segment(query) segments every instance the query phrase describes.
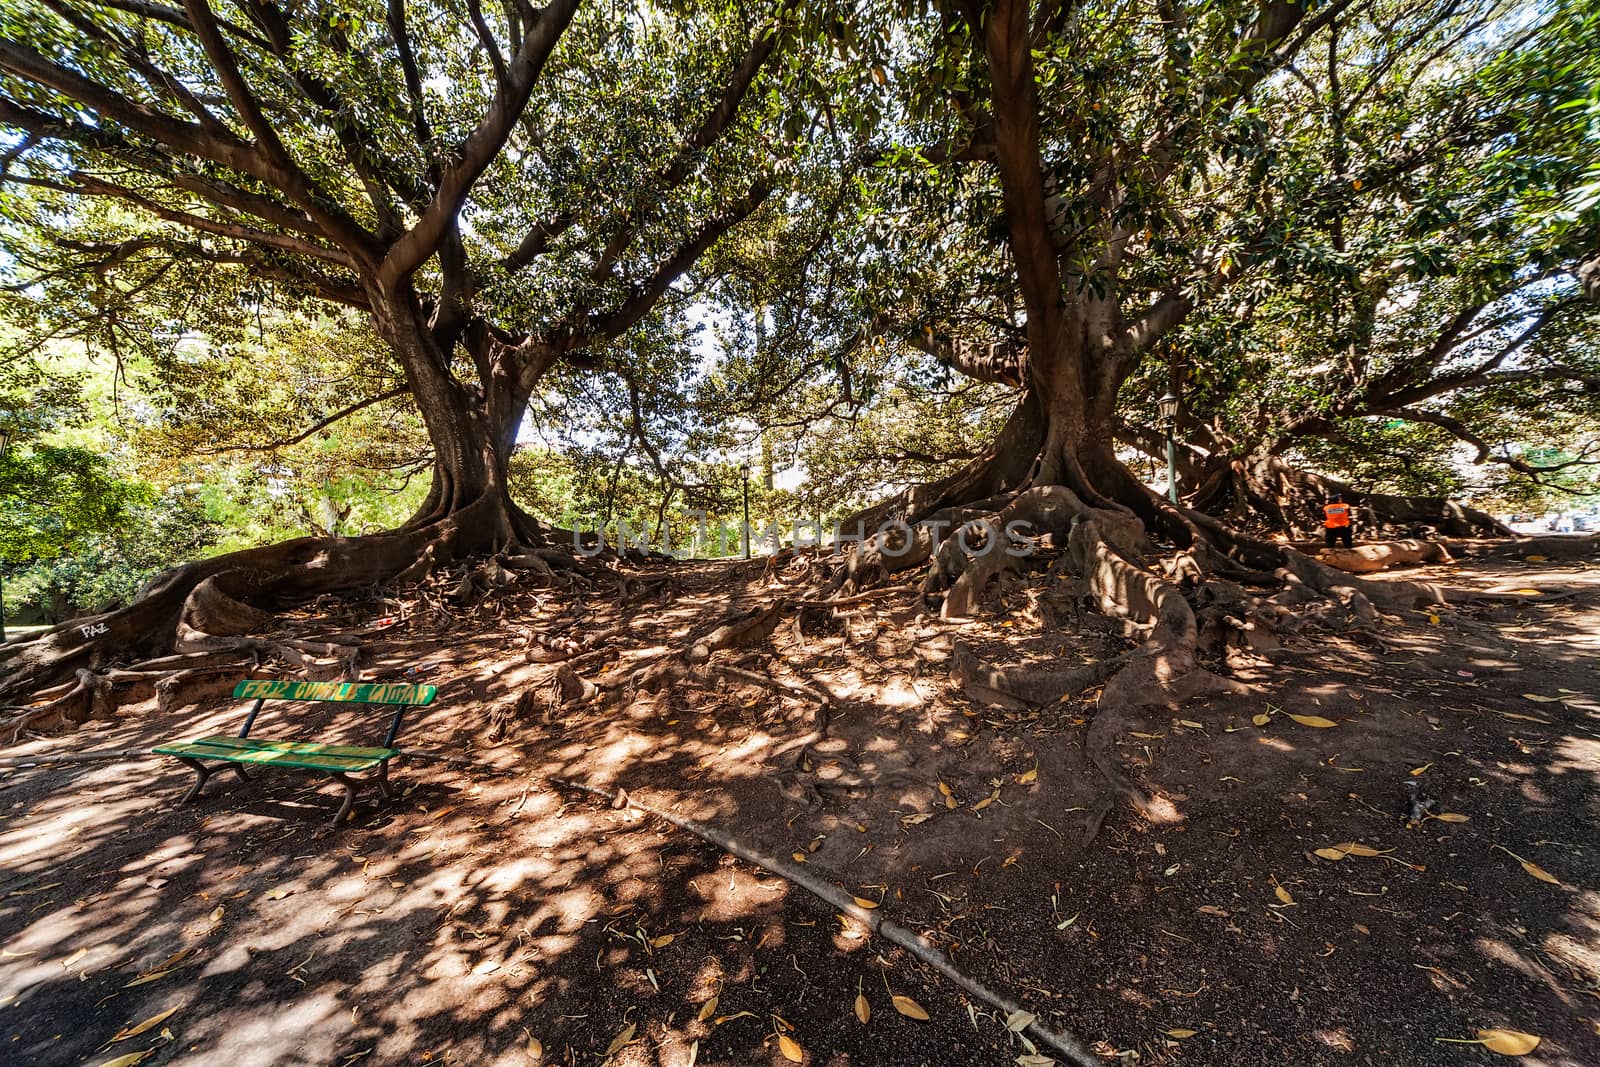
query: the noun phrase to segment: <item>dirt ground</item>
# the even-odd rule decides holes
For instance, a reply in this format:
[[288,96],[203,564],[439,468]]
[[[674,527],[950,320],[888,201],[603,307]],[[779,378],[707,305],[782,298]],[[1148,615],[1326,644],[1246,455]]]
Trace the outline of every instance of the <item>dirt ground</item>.
[[[931,619],[909,588],[837,610],[838,618],[788,617],[769,643],[654,693],[603,687],[737,610],[782,593],[757,565],[686,565],[632,595],[524,592],[452,618],[426,611],[391,627],[363,664],[363,678],[437,684],[438,703],[411,716],[394,771],[409,791],[390,806],[362,803],[350,828],[327,830],[337,791],[304,774],[216,775],[196,805],[175,807],[191,775],[162,757],[0,769],[0,1062],[180,1064],[747,1064],[884,1065],[1013,1064],[1030,1051],[996,1013],[804,891],[652,817],[548,784],[550,776],[584,781],[702,822],[840,886],[932,939],[965,970],[1091,1046],[1109,1064],[1471,1064],[1504,1061],[1478,1045],[1440,1042],[1499,1026],[1541,1036],[1526,1065],[1600,1064],[1600,569],[1577,564],[1482,561],[1407,570],[1400,576],[1527,593],[1520,604],[1388,616],[1381,632],[1300,640],[1278,660],[1233,665],[1253,694],[1201,702],[1131,724],[1117,740],[1125,765],[1162,803],[1154,820],[1120,805],[1086,848],[1083,823],[1104,785],[1082,753],[1094,696],[1014,712],[975,704],[947,679],[954,641],[998,663],[1085,663],[1127,646],[1109,631],[1040,626],[1037,581],[1016,584],[980,619],[958,624]],[[0,755],[124,749],[237,728],[244,708],[213,694],[167,714],[139,706],[70,736],[33,739]],[[524,652],[527,631],[573,636],[623,626],[609,655],[583,657],[601,698],[561,702]],[[288,706],[263,714],[255,734],[376,744],[383,712],[354,706]],[[930,1018],[899,1014],[890,996],[910,997]],[[1440,817],[1407,825],[1413,796]]]

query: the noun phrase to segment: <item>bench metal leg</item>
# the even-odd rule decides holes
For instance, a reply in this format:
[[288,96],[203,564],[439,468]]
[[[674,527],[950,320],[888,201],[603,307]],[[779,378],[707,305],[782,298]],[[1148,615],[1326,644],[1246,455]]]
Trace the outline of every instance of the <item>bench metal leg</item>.
[[178,803],[182,806],[191,802],[199,796],[204,785],[213,771],[199,760],[179,756],[180,762],[192,769],[198,778]]
[[235,772],[241,780],[249,782],[253,780],[250,775],[246,772],[244,765],[239,763],[229,763],[229,768]]
[[346,794],[340,808],[333,821],[333,825],[337,826],[343,824],[350,814],[359,787],[358,783],[348,778],[345,774],[338,772],[332,772],[331,776],[344,787]]
[[379,767],[375,780],[381,794],[387,801],[395,798],[396,794],[388,778],[387,770],[388,762],[384,761]]

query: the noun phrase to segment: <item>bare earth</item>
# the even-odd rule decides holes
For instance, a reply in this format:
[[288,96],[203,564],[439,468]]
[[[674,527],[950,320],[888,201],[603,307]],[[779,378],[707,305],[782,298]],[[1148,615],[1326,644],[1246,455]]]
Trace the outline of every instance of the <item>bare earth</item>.
[[[364,665],[364,679],[431,681],[441,698],[410,721],[394,771],[410,792],[387,809],[363,803],[351,828],[327,831],[337,792],[303,774],[217,775],[195,806],[174,807],[191,775],[165,758],[0,769],[0,1063],[93,1065],[148,1050],[151,1064],[745,1064],[888,1065],[1009,1064],[1028,1051],[995,1013],[803,891],[650,816],[548,784],[549,776],[585,781],[699,821],[845,888],[937,942],[964,969],[1090,1045],[1111,1064],[1469,1064],[1507,1061],[1475,1045],[1438,1042],[1501,1026],[1543,1038],[1522,1064],[1596,1065],[1600,1053],[1600,568],[1507,561],[1412,569],[1399,576],[1530,593],[1524,604],[1389,617],[1379,640],[1358,635],[1321,637],[1274,662],[1233,664],[1255,695],[1198,703],[1132,724],[1117,740],[1125,764],[1168,814],[1153,822],[1120,805],[1085,849],[1083,820],[1104,786],[1081,749],[1096,696],[1015,712],[978,706],[949,682],[946,661],[957,638],[997,663],[1089,661],[1128,646],[1119,634],[1040,627],[1040,577],[1011,586],[995,611],[964,625],[929,620],[912,589],[838,609],[839,618],[784,621],[771,641],[720,661],[752,674],[701,672],[654,693],[605,690],[596,701],[552,700],[549,665],[525,661],[524,630],[575,636],[629,622],[606,663],[590,657],[581,674],[597,684],[784,590],[756,564],[685,566],[633,595],[514,592],[457,619],[427,610],[387,631]],[[12,757],[75,749],[122,750],[237,728],[243,709],[214,695],[165,715],[143,706],[68,737],[39,738],[0,754]],[[256,734],[376,744],[382,710],[288,706],[263,715]],[[1408,783],[1456,821],[1405,822]],[[1352,842],[1382,855],[1323,859],[1314,851]],[[890,995],[914,999],[927,1022],[897,1013]],[[145,1031],[115,1041],[120,1031],[170,1011]],[[865,1024],[851,1010],[859,990],[872,1010]],[[827,717],[800,687],[827,692]]]

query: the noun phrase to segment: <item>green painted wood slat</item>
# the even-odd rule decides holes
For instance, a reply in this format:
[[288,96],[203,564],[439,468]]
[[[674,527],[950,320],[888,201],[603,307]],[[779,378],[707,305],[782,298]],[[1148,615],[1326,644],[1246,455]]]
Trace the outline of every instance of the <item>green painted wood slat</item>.
[[217,745],[173,744],[156,747],[152,752],[170,756],[278,766],[334,772],[361,771],[372,769],[385,761],[377,758],[362,758],[327,755],[319,758],[310,754],[294,753],[250,748],[226,749]]
[[232,693],[238,699],[293,700],[423,706],[432,703],[437,693],[436,686],[399,683],[354,683],[316,682],[264,679],[247,679],[239,682]]

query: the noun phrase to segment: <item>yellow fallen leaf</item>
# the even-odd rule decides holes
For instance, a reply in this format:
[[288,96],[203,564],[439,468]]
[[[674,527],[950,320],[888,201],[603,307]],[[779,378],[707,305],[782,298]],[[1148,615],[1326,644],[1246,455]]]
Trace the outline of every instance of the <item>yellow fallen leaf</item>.
[[1541,1042],[1541,1037],[1513,1030],[1493,1029],[1480,1029],[1475,1032],[1481,1044],[1500,1055],[1515,1056],[1526,1055],[1538,1047]]
[[1283,886],[1280,885],[1275,887],[1275,894],[1280,901],[1287,905],[1293,905],[1295,902],[1292,896]]
[[1031,783],[1037,779],[1038,775],[1038,769],[1036,765],[1035,767],[1029,770],[1020,774],[1015,777],[1016,784],[1023,785]]
[[778,1044],[781,1054],[789,1061],[798,1063],[803,1061],[804,1055],[802,1047],[791,1037],[786,1034],[780,1034]]
[[224,906],[218,905],[209,915],[209,923],[214,926],[222,921],[225,911]]
[[1183,719],[1179,720],[1179,724],[1189,728],[1202,729],[1204,728],[1203,724],[1192,720]]
[[126,984],[123,988],[131,988],[159,980],[170,974],[172,970],[163,970],[141,975],[132,981]]
[[1181,1040],[1195,1035],[1197,1031],[1191,1029],[1181,1028],[1167,1030],[1164,1032],[1167,1036]]
[[266,899],[273,900],[278,900],[283,899],[291,895],[296,891],[292,886],[281,886],[270,891],[265,894]]
[[75,953],[61,964],[64,969],[70,969],[73,964],[80,960],[87,954],[88,950],[86,947],[80,947]]
[[1434,765],[1432,761],[1419,767],[1415,768],[1410,771],[1410,775],[1413,777],[1418,777],[1425,773]]
[[1552,696],[1529,693],[1525,693],[1521,696],[1531,701],[1542,703],[1560,702],[1562,698],[1558,696]]
[[1315,850],[1315,855],[1327,860],[1334,861],[1339,861],[1346,857],[1346,853],[1336,848],[1320,848]]
[[540,1039],[536,1037],[530,1036],[526,1046],[526,1052],[529,1057],[536,1060],[542,1058],[544,1053],[544,1048]]
[[1522,857],[1503,846],[1497,844],[1493,847],[1502,851],[1517,861],[1527,873],[1536,878],[1551,884],[1561,885],[1560,880],[1536,864]]
[[675,934],[668,933],[659,936],[650,940],[649,944],[654,948],[661,948],[671,944],[675,939]]
[[1258,713],[1252,717],[1252,723],[1258,727],[1267,725],[1270,721],[1270,715],[1263,713]]
[[854,1002],[853,1010],[856,1017],[861,1024],[866,1024],[870,1021],[871,1011],[870,1004],[863,994],[858,992]]
[[875,909],[880,906],[880,902],[857,896],[853,896],[853,900],[857,906],[866,909]]
[[806,854],[800,851],[796,851],[791,854],[793,860],[798,863],[806,863]]
[[1390,849],[1381,850],[1356,842],[1337,843],[1334,848],[1349,855],[1353,855],[1365,857],[1377,857],[1394,850]]
[[98,1067],[134,1067],[156,1051],[156,1046],[145,1050],[120,1056],[102,1063]]
[[952,810],[958,807],[958,802],[954,795],[946,795],[944,801],[946,808]]
[[1450,812],[1444,812],[1432,816],[1435,820],[1456,823],[1463,823],[1470,820],[1470,816],[1462,814]]
[[952,789],[948,784],[941,780],[938,783],[939,792],[943,795],[948,797],[952,795]]
[[1543,562],[1547,561],[1548,557],[1537,554],[1529,554],[1522,557],[1525,561],[1532,562]]
[[1541,867],[1527,860],[1519,860],[1522,867],[1527,873],[1536,878],[1551,884],[1560,885],[1560,880]]
[[630,1023],[614,1037],[603,1055],[609,1056],[615,1053],[628,1044],[633,1038],[636,1031],[636,1024]]
[[1531,588],[1521,588],[1512,591],[1514,594],[1533,597],[1542,596],[1542,591]]
[[713,995],[710,999],[703,1004],[697,1015],[697,1020],[702,1022],[709,1018],[715,1013],[720,997],[719,995]]
[[180,1004],[168,1009],[137,1024],[119,1031],[107,1044],[113,1044],[126,1039],[140,1035],[160,1024],[177,1012],[182,1005]]
[[1305,726],[1319,728],[1329,728],[1334,727],[1339,724],[1319,715],[1303,715],[1291,713],[1285,713],[1294,721]]
[[928,1021],[930,1017],[926,1011],[914,1000],[906,995],[892,995],[892,1004],[896,1011],[903,1015],[917,1020]]

